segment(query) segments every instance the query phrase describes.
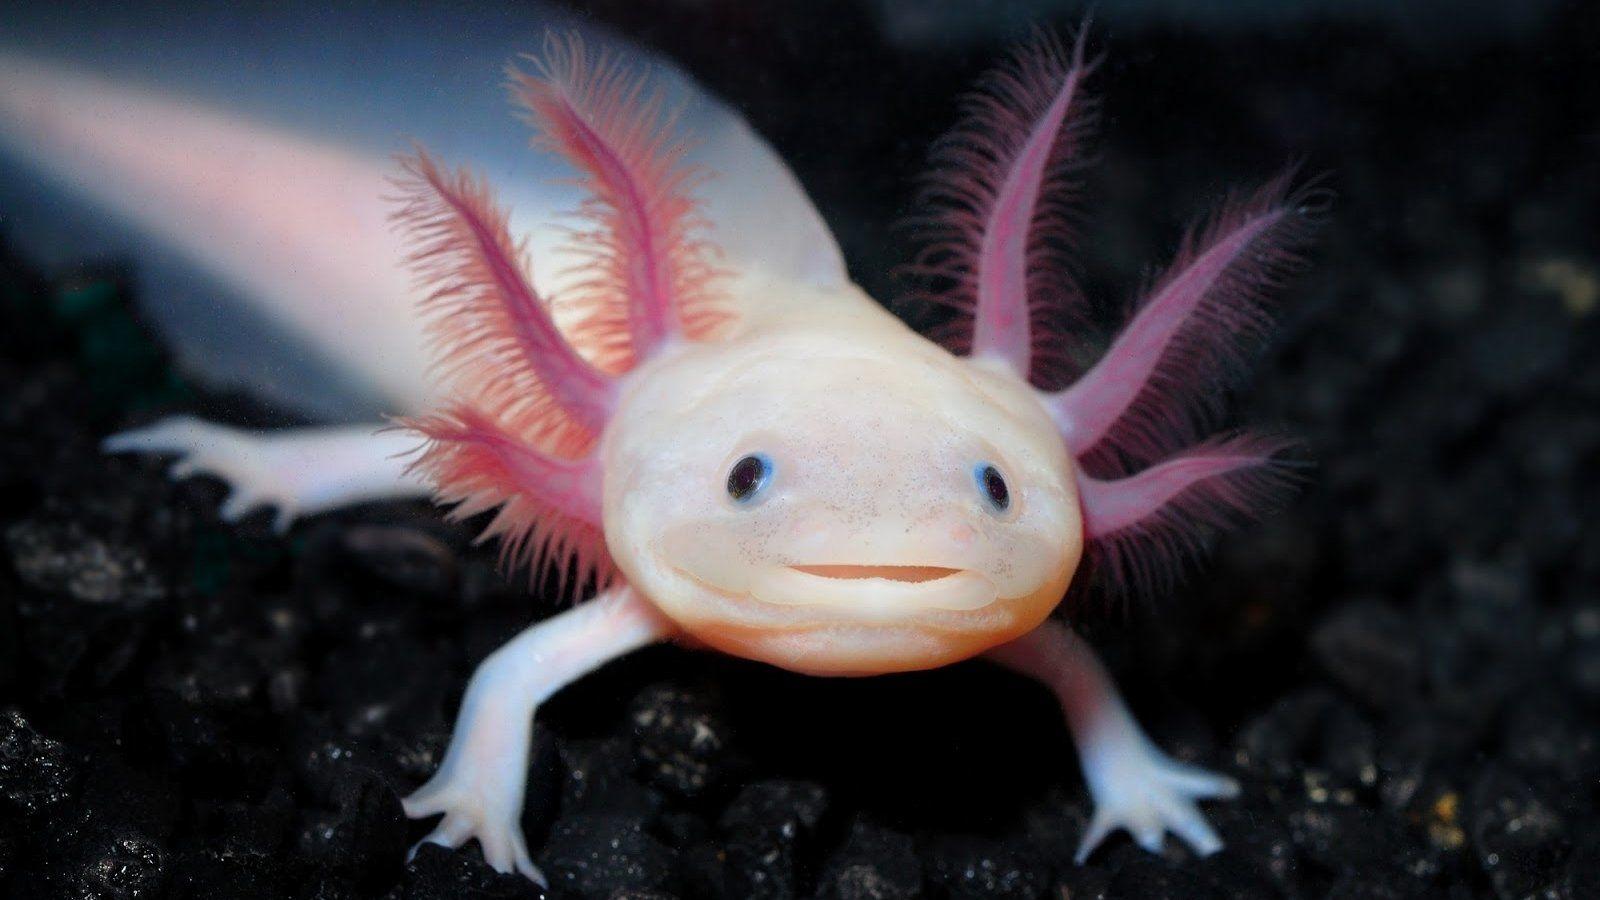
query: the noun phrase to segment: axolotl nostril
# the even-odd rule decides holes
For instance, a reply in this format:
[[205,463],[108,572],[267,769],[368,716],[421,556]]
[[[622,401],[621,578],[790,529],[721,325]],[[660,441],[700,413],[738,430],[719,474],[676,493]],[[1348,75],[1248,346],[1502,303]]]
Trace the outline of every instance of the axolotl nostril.
[[455,847],[475,839],[494,868],[539,877],[519,828],[534,712],[552,693],[606,661],[653,642],[681,641],[808,674],[857,676],[924,669],[982,656],[1047,684],[1068,718],[1096,809],[1078,850],[1080,860],[1117,828],[1155,852],[1169,831],[1203,855],[1222,847],[1196,803],[1237,793],[1233,780],[1168,758],[1143,735],[1092,650],[1052,613],[1087,578],[1124,593],[1160,590],[1209,532],[1264,512],[1293,486],[1287,440],[1241,432],[1212,438],[1220,393],[1271,326],[1269,293],[1294,270],[1323,196],[1286,175],[1228,199],[1190,235],[1100,358],[1059,391],[1035,387],[1067,365],[1086,303],[1064,267],[1083,149],[1095,115],[1082,36],[1071,48],[1040,34],[985,78],[965,104],[965,120],[936,146],[921,228],[927,243],[909,270],[953,316],[937,343],[915,332],[851,284],[808,281],[723,252],[696,196],[708,182],[648,81],[573,37],[551,37],[530,73],[512,71],[511,89],[544,147],[567,158],[588,195],[571,245],[583,266],[559,294],[536,288],[526,251],[484,181],[419,151],[403,160],[396,219],[426,293],[418,308],[437,355],[435,390],[399,431],[328,429],[255,436],[181,418],[110,438],[110,450],[188,453],[188,470],[219,472],[235,484],[232,513],[268,501],[289,517],[366,499],[431,492],[461,517],[492,513],[487,530],[515,565],[556,561],[599,594],[529,628],[484,661],[468,685],[453,738],[438,772],[404,801],[411,817],[443,816],[427,840]]

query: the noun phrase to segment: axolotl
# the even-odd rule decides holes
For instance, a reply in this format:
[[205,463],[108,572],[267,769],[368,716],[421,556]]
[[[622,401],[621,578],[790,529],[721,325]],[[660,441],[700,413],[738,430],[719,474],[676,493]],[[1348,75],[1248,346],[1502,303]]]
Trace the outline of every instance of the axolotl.
[[1284,498],[1296,479],[1287,438],[1241,432],[1213,437],[1222,393],[1271,326],[1271,292],[1296,269],[1323,195],[1286,174],[1227,200],[1189,236],[1097,361],[1060,390],[1034,386],[1069,367],[1087,303],[1067,270],[1084,145],[1096,115],[1085,85],[1095,70],[1080,35],[1070,47],[1041,32],[985,77],[964,104],[964,120],[936,146],[923,198],[925,248],[910,267],[927,300],[950,310],[938,342],[916,332],[852,284],[805,281],[723,253],[697,195],[717,175],[688,162],[690,143],[645,77],[574,36],[552,35],[530,70],[511,69],[510,88],[544,148],[566,157],[586,194],[571,244],[582,264],[557,296],[537,287],[526,250],[483,179],[418,149],[401,161],[395,219],[426,295],[418,307],[436,355],[432,387],[395,429],[333,428],[259,434],[180,417],[108,438],[108,450],[182,454],[177,473],[214,473],[234,487],[224,515],[275,503],[281,521],[360,500],[432,494],[461,518],[490,514],[484,537],[499,539],[509,565],[556,566],[595,595],[525,630],[482,662],[467,686],[453,737],[436,774],[403,801],[410,817],[443,816],[426,840],[455,848],[475,839],[492,867],[541,879],[519,827],[535,712],[551,694],[607,661],[654,642],[676,641],[816,676],[861,676],[929,669],[980,656],[1042,682],[1057,695],[1096,808],[1076,853],[1080,861],[1119,828],[1154,853],[1170,831],[1202,856],[1223,846],[1197,803],[1238,794],[1235,781],[1164,755],[1137,725],[1096,654],[1055,612],[1088,582],[1134,595],[1161,590],[1214,530],[1257,516]]

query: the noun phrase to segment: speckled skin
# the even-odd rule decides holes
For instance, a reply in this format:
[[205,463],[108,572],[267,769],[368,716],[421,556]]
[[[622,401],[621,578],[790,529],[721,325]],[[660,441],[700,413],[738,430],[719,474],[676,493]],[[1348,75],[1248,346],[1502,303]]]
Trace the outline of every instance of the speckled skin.
[[[625,579],[694,639],[726,652],[810,674],[861,675],[935,667],[974,655],[1035,628],[1058,603],[1082,553],[1082,529],[1070,458],[1035,392],[1005,367],[957,357],[915,333],[856,288],[825,291],[747,277],[738,289],[758,297],[747,305],[765,309],[724,341],[679,345],[628,376],[604,444],[606,542]],[[776,470],[758,503],[738,504],[722,486],[730,466],[744,454],[768,454]],[[971,473],[983,462],[998,466],[1011,490],[1011,506],[999,512],[985,501]],[[869,567],[940,567],[954,573],[918,584],[871,574]],[[798,566],[864,566],[860,578],[827,577],[794,570]]]
[[[595,530],[618,576],[598,596],[532,626],[484,661],[467,688],[454,736],[437,773],[404,801],[411,817],[443,816],[427,841],[455,847],[476,839],[492,867],[541,879],[519,827],[534,713],[552,693],[606,661],[655,641],[677,640],[816,675],[867,675],[930,668],[982,655],[1050,686],[1069,721],[1097,810],[1078,850],[1080,859],[1119,827],[1154,853],[1170,831],[1204,855],[1222,846],[1196,802],[1238,792],[1233,781],[1169,760],[1142,734],[1090,648],[1051,616],[1077,569],[1099,510],[1100,537],[1146,520],[1185,490],[1264,459],[1228,448],[1185,456],[1114,483],[1088,479],[1074,467],[1077,414],[1102,413],[1105,380],[1078,394],[1043,395],[1027,382],[1026,225],[1025,195],[1043,189],[1054,132],[1046,130],[1017,157],[1032,172],[999,198],[997,235],[976,313],[973,351],[960,357],[914,333],[848,281],[803,199],[788,202],[790,226],[750,243],[792,260],[776,268],[759,254],[725,260],[727,324],[713,335],[691,334],[663,281],[637,286],[627,279],[672,263],[636,241],[625,246],[650,264],[612,268],[636,318],[636,366],[582,377],[587,361],[533,354],[508,323],[554,316],[521,278],[504,219],[464,182],[430,172],[422,187],[444,199],[410,221],[472,264],[433,270],[446,284],[476,284],[455,317],[500,313],[499,346],[519,348],[523,376],[547,390],[584,377],[604,385],[559,414],[591,413],[600,425],[581,459],[539,445],[539,429],[503,432],[505,407],[446,437],[419,426],[434,444],[473,444],[480,457],[444,478],[420,477],[399,458],[407,436],[347,427],[256,435],[184,417],[108,438],[107,450],[182,454],[177,474],[208,473],[233,486],[224,516],[234,518],[265,502],[278,506],[279,522],[365,500],[439,493],[479,510],[538,499],[552,515]],[[1225,220],[1225,241],[1206,242],[1133,325],[1134,347],[1112,356],[1138,388],[1211,287],[1289,214],[1273,195]],[[1081,42],[1070,57],[1041,44],[1039,78],[1060,80],[1048,119],[1059,129],[1085,67]],[[772,464],[758,491],[743,498],[730,492],[729,469],[752,453]],[[485,392],[512,375],[499,357],[464,383]],[[590,168],[613,172],[619,159],[653,171],[669,201],[673,181],[623,149]],[[341,346],[338,318],[310,318],[329,346]],[[612,127],[626,136],[632,111],[611,105]],[[406,354],[388,354],[373,364],[392,369],[415,365]],[[991,469],[1007,488],[1002,503],[980,473]],[[483,346],[458,334],[456,353]],[[470,490],[451,492],[466,475],[480,478]]]

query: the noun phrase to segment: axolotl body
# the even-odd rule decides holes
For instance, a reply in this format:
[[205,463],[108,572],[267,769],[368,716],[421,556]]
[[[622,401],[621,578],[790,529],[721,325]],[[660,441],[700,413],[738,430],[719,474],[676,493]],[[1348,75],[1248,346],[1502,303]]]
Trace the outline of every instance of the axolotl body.
[[604,662],[656,641],[681,641],[812,675],[859,676],[924,669],[981,656],[1046,683],[1060,699],[1097,809],[1077,852],[1080,860],[1117,828],[1155,852],[1169,831],[1203,855],[1222,846],[1196,802],[1236,794],[1234,781],[1167,757],[1139,729],[1092,650],[1052,612],[1090,574],[1114,590],[1156,590],[1210,530],[1262,512],[1293,482],[1284,440],[1243,434],[1208,440],[1220,390],[1270,323],[1267,292],[1293,269],[1320,196],[1281,176],[1254,193],[1233,196],[1190,237],[1101,358],[1062,390],[1042,391],[1032,381],[1061,357],[1082,298],[1061,267],[1082,143],[1092,119],[1082,38],[1070,49],[1041,34],[989,76],[967,102],[967,120],[936,148],[925,251],[912,268],[954,315],[943,344],[919,335],[853,285],[809,283],[722,255],[695,199],[702,177],[647,82],[575,38],[551,37],[533,74],[512,73],[512,89],[545,146],[567,157],[589,194],[573,239],[584,266],[559,297],[535,289],[525,252],[482,180],[418,152],[404,160],[397,220],[426,295],[419,308],[437,353],[436,390],[392,431],[348,428],[254,435],[182,417],[110,438],[109,450],[183,453],[180,473],[213,472],[235,487],[226,514],[277,503],[283,519],[363,499],[433,494],[463,517],[486,513],[512,564],[563,566],[597,595],[527,629],[483,662],[468,685],[453,738],[436,775],[404,800],[409,816],[443,816],[427,840],[456,847],[476,838],[491,866],[540,878],[519,828],[534,712],[549,695]]

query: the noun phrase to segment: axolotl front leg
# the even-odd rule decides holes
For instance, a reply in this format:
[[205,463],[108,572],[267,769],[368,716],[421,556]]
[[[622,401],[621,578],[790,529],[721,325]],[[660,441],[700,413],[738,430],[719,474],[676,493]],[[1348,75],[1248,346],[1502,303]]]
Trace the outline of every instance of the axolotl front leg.
[[[437,774],[402,802],[409,817],[444,816],[424,841],[456,848],[476,838],[488,863],[499,872],[517,871],[543,883],[544,878],[530,858],[520,824],[534,717],[539,706],[561,688],[611,660],[674,635],[678,629],[650,603],[628,587],[616,587],[567,612],[531,626],[485,659],[469,681],[449,747]],[[1236,797],[1239,788],[1233,780],[1169,758],[1148,739],[1124,705],[1111,678],[1088,644],[1059,622],[1049,621],[1025,636],[986,653],[992,661],[1045,683],[1061,701],[1096,809],[1074,858],[1080,863],[1112,832],[1125,828],[1146,851],[1159,852],[1164,835],[1171,831],[1203,856],[1218,851],[1223,844],[1195,804],[1198,799]]]
[[530,858],[520,824],[534,713],[540,704],[562,687],[612,659],[670,636],[675,629],[653,606],[627,587],[616,587],[560,615],[531,626],[485,659],[469,681],[449,748],[435,776],[403,801],[407,815],[416,819],[443,813],[443,819],[425,841],[455,848],[476,838],[488,863],[499,872],[517,871],[542,883],[544,879]]
[[236,521],[263,505],[276,508],[275,526],[281,533],[297,518],[361,502],[426,497],[431,491],[423,479],[407,472],[405,456],[419,444],[416,435],[382,430],[380,425],[364,425],[248,431],[187,416],[172,416],[148,426],[110,436],[101,445],[109,453],[139,452],[176,455],[178,459],[169,470],[175,479],[204,474],[224,481],[231,490],[219,513],[224,521]]
[[1204,857],[1222,848],[1222,842],[1196,805],[1198,799],[1236,797],[1240,789],[1234,780],[1172,759],[1153,745],[1126,708],[1111,678],[1091,647],[1068,627],[1052,619],[1018,639],[987,652],[987,658],[1007,668],[1036,679],[1051,689],[1061,704],[1078,751],[1081,766],[1096,809],[1074,857],[1081,864],[1101,841],[1118,829],[1126,829],[1142,848],[1159,853],[1164,835],[1170,831]]

